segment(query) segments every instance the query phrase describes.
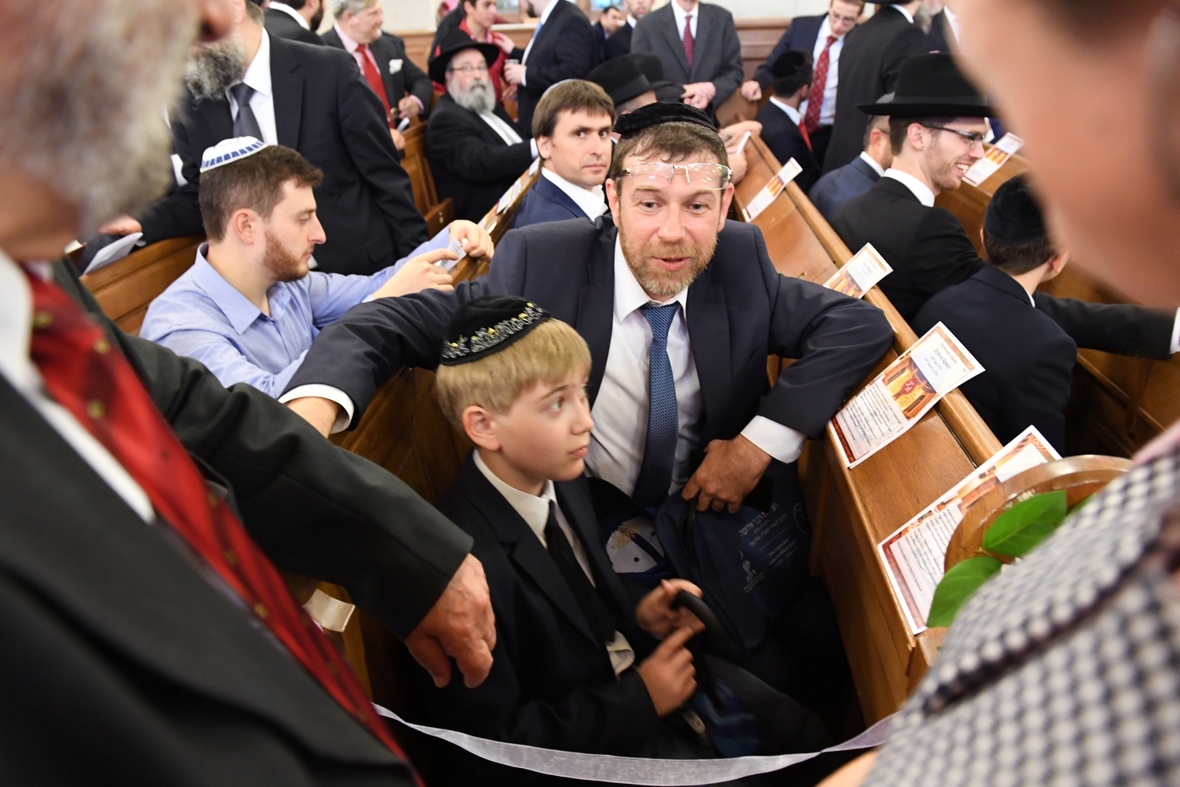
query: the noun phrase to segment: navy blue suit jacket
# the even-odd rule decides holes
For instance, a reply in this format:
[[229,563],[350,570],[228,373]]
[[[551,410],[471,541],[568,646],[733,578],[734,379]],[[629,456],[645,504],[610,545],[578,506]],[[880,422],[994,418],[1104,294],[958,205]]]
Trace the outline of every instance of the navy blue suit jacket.
[[822,176],[808,194],[812,202],[825,218],[831,222],[837,210],[850,200],[868,191],[882,176],[859,156],[851,162]]
[[826,14],[812,16],[804,16],[793,18],[787,28],[763,63],[758,66],[754,73],[753,77],[765,92],[772,80],[770,68],[779,56],[791,50],[802,50],[812,54]]
[[542,175],[537,182],[526,194],[516,214],[511,229],[520,228],[540,223],[578,219],[590,220],[574,200],[558,187]]
[[[713,439],[732,439],[757,414],[816,438],[830,418],[892,343],[893,331],[878,308],[802,280],[780,276],[771,265],[760,229],[730,220],[722,229],[712,261],[688,289],[686,309],[689,335],[701,385],[703,412],[701,447]],[[362,304],[320,334],[289,386],[323,383],[345,391],[355,405],[354,425],[381,383],[406,366],[436,368],[447,324],[460,303],[487,294],[513,294],[528,298],[577,329],[590,347],[593,361],[588,392],[593,403],[603,378],[613,327],[615,227],[606,216],[592,224],[584,220],[546,223],[508,232],[499,245],[489,276],[459,284],[453,293],[430,291]],[[772,389],[767,390],[766,361],[768,354],[800,359],[785,369]]]
[[593,27],[581,9],[572,3],[557,2],[543,28],[536,33],[526,64],[526,84],[520,85],[517,97],[518,118],[517,127],[523,137],[532,137],[532,117],[538,102],[545,91],[555,83],[568,79],[584,79],[598,62],[598,44]]
[[938,293],[925,304],[914,319],[914,328],[920,335],[942,321],[984,367],[984,372],[961,386],[961,390],[1002,443],[1006,444],[1031,424],[1060,452],[1065,453],[1065,409],[1070,396],[1072,375],[1078,346],[1054,320],[1034,307],[1027,291],[1010,276],[989,266],[963,282]]
[[806,194],[820,177],[820,168],[798,125],[780,108],[768,102],[757,114],[756,119],[762,126],[761,137],[781,164],[785,164],[793,157],[803,170],[795,177],[795,182]]

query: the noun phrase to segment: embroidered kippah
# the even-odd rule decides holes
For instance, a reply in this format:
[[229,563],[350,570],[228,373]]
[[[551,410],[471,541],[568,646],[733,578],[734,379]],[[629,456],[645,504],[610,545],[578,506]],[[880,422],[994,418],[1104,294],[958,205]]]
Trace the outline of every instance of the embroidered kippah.
[[445,366],[454,366],[479,360],[502,350],[529,333],[538,325],[551,318],[550,314],[535,304],[519,297],[502,295],[477,298],[462,305],[453,317],[445,334],[440,363]]
[[637,109],[620,117],[615,124],[615,130],[623,138],[633,135],[647,128],[665,123],[680,122],[694,123],[715,132],[717,128],[703,111],[682,103],[655,103]]
[[267,147],[267,143],[250,136],[245,136],[224,140],[206,149],[203,155],[200,170],[202,174],[208,171],[252,155]]
[[1041,209],[1026,177],[1022,174],[1012,178],[998,188],[989,203],[984,220],[984,230],[988,236],[1003,243],[1021,245],[1036,242],[1046,237],[1047,233]]

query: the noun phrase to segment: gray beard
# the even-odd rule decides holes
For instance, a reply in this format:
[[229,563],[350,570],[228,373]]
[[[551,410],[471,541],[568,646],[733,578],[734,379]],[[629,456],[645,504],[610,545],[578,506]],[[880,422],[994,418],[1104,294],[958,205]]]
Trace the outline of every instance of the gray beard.
[[488,82],[480,80],[472,82],[463,94],[454,96],[454,100],[461,106],[478,114],[489,113],[495,109],[495,94]]
[[247,70],[246,53],[239,40],[234,36],[222,42],[198,47],[190,56],[185,66],[185,84],[197,100],[226,100],[226,90],[235,83],[241,80]]

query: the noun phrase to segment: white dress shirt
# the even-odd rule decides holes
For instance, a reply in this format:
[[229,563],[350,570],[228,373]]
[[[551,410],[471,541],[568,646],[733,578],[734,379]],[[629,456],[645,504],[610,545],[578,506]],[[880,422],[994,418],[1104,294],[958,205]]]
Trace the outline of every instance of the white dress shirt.
[[497,133],[506,144],[510,145],[517,144],[523,141],[519,134],[508,124],[492,112],[478,113],[480,118]]
[[689,14],[692,16],[690,24],[691,34],[694,41],[697,37],[698,24],[699,18],[699,3],[694,4],[691,10],[686,12],[679,4],[676,0],[670,0],[674,16],[676,27],[677,38],[683,41],[683,35],[686,19]]
[[772,96],[768,99],[771,103],[785,113],[796,126],[800,126],[802,121],[803,115],[802,107],[798,108],[793,107],[781,101],[776,96]]
[[[255,90],[249,103],[258,123],[264,142],[274,145],[278,143],[271,75],[270,50],[269,34],[263,29],[259,49],[241,81]],[[236,120],[238,113],[237,103],[227,87],[226,94],[231,110],[231,116]]]
[[273,0],[268,7],[289,15],[292,18],[304,29],[310,31],[311,29],[307,20],[295,9],[277,0]]
[[380,70],[370,47],[362,51],[359,43],[345,32],[340,26],[337,21],[334,25],[334,30],[340,38],[345,48],[354,58],[363,76],[365,69],[364,59],[366,56],[373,67],[380,75]]
[[[538,22],[533,35],[527,44],[521,59],[521,65],[527,64],[528,58],[540,28],[547,22],[552,13],[554,8],[558,2],[562,2],[567,0],[551,0],[538,19]],[[525,75],[520,82],[522,86],[526,85],[527,79],[527,70]]]
[[956,13],[948,6],[943,9],[951,31],[956,42],[960,42],[961,30],[961,22],[958,18]]
[[[827,74],[820,112],[819,125],[824,126],[833,124],[836,110],[836,96],[838,84],[838,62],[846,36],[840,36],[832,44],[829,50],[829,66]],[[825,17],[821,25],[813,51],[813,63],[817,63],[825,47],[828,38],[832,33],[829,17]],[[801,103],[800,111],[805,117],[810,99]]]
[[544,167],[541,170],[541,175],[573,200],[589,219],[595,220],[604,214],[607,209],[603,186],[599,185],[589,189],[570,182],[552,170]]
[[890,168],[884,172],[883,177],[891,178],[898,181],[907,187],[919,201],[923,205],[927,207],[933,207],[935,202],[935,196],[930,188],[920,180],[910,174],[894,168]]
[[907,9],[900,5],[892,5],[891,7],[895,8],[898,11],[904,15],[905,17],[911,24],[914,23],[914,17]]
[[879,176],[884,176],[885,170],[875,159],[866,152],[860,152],[860,158],[870,165]]
[[[475,466],[521,517],[547,550],[548,545],[545,533],[550,507],[554,510],[557,523],[569,542],[578,563],[592,585],[597,586],[582,542],[571,526],[557,501],[553,482],[547,480],[540,496],[535,496],[514,488],[503,481],[486,465],[477,449],[473,455]],[[635,660],[634,651],[622,633],[615,631],[613,641],[606,645],[616,676],[632,665]]]

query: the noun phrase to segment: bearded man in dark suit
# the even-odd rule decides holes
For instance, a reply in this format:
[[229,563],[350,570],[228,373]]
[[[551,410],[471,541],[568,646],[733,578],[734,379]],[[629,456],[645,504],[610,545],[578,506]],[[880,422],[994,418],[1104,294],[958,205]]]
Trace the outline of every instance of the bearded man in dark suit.
[[283,2],[272,0],[265,10],[265,26],[268,32],[275,36],[313,45],[320,45],[324,42],[316,33],[324,17],[324,0],[290,0]]

